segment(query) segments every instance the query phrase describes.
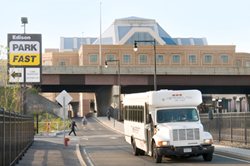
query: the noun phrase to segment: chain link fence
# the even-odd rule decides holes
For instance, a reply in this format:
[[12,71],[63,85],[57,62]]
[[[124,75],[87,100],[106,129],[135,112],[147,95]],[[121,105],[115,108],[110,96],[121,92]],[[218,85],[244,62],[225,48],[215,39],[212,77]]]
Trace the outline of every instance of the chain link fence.
[[17,113],[11,112],[7,112],[0,108],[0,161],[0,165],[3,166],[15,165],[22,157],[26,151],[32,143],[34,139],[34,122],[33,117],[24,116]]
[[213,115],[213,119],[209,119],[207,113],[205,114],[200,114],[202,125],[203,123],[204,129],[204,130],[210,132],[215,140],[222,141],[226,141],[237,142],[246,144],[250,144],[250,113],[248,112],[241,112],[237,113],[233,112],[228,112],[230,113],[214,113]]

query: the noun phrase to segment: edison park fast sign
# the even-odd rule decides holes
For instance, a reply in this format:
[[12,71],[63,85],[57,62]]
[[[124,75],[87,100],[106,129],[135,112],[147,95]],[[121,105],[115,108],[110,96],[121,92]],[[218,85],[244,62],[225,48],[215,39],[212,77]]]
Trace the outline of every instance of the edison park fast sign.
[[41,40],[41,34],[8,34],[8,46],[9,50],[8,55],[8,69],[9,83],[32,83],[37,84],[41,83],[41,72],[42,74],[41,68],[42,70],[41,61],[42,63],[41,57],[42,53]]

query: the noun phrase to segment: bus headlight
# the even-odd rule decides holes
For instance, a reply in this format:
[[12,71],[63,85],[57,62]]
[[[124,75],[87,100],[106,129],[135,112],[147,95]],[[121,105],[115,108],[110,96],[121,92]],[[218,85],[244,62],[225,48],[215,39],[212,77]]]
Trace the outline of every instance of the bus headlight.
[[169,146],[170,144],[170,142],[168,141],[158,141],[157,143],[158,147],[165,146]]
[[203,142],[205,144],[213,144],[213,139],[204,139]]

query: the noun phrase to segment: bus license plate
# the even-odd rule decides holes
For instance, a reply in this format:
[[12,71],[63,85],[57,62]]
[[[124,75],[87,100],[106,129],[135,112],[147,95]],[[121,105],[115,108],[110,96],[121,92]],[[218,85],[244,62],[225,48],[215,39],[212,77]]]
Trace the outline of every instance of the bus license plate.
[[193,151],[192,150],[191,148],[184,148],[184,153],[188,153]]

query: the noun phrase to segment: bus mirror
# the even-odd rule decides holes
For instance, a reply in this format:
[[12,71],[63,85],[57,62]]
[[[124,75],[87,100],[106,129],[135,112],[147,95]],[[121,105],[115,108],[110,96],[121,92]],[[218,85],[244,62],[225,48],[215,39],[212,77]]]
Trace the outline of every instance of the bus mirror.
[[210,109],[208,113],[208,117],[211,121],[213,118],[213,111],[211,110]]
[[148,124],[152,122],[152,119],[151,114],[147,114],[146,119],[146,123]]

